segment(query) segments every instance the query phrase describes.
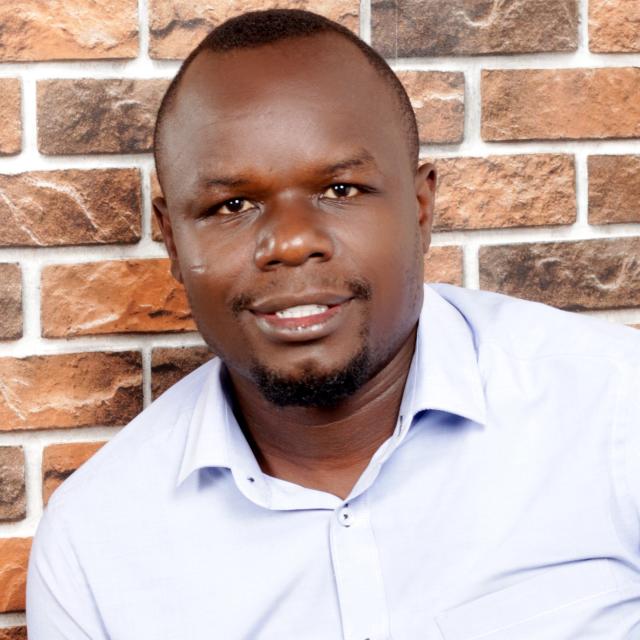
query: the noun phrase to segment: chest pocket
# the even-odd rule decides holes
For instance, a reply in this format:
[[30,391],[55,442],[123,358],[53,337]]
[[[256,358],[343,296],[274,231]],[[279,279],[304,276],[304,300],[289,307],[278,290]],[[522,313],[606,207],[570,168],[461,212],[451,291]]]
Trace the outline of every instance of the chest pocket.
[[604,559],[586,561],[549,568],[534,577],[449,610],[436,617],[436,621],[445,640],[512,640],[516,638],[539,638],[552,639],[554,621],[550,619],[571,621],[581,606],[600,595],[616,590],[618,586],[610,562]]

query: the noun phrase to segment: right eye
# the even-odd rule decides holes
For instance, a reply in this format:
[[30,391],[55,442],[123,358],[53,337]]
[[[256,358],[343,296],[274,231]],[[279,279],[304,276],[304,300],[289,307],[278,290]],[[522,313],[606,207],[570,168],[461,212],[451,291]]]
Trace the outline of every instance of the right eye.
[[254,205],[248,200],[244,198],[233,198],[222,203],[213,209],[212,212],[222,215],[232,215],[242,213],[251,209]]

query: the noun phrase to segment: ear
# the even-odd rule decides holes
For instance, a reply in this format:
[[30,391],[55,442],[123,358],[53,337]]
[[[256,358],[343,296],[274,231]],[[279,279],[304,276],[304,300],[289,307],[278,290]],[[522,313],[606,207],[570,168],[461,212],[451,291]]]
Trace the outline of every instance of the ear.
[[431,237],[431,230],[433,222],[437,177],[437,173],[433,164],[426,162],[418,167],[415,178],[415,187],[418,210],[417,208],[418,220],[422,238],[423,252],[425,255],[429,248]]
[[171,263],[171,272],[173,276],[178,282],[182,283],[183,281],[180,269],[178,257],[170,218],[166,202],[163,197],[157,197],[152,200],[153,211],[162,233],[163,238]]

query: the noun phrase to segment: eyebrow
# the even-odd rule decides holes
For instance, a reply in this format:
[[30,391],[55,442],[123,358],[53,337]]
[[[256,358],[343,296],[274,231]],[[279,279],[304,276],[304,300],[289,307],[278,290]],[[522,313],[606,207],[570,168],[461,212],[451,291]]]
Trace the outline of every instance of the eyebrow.
[[221,176],[217,176],[212,178],[208,178],[201,183],[205,188],[216,187],[226,187],[230,188],[243,186],[249,183],[249,180],[242,178],[237,178]]
[[326,174],[332,174],[344,170],[359,167],[369,167],[377,168],[377,165],[373,156],[367,150],[362,150],[354,156],[329,165],[327,165],[321,168],[320,172]]
[[[345,170],[360,167],[371,167],[377,169],[377,165],[372,154],[363,149],[353,156],[344,159],[337,162],[322,166],[317,169],[317,173],[328,176]],[[207,178],[202,181],[202,187],[206,189],[218,187],[233,188],[239,188],[250,184],[250,179],[241,177],[236,177],[220,175]]]

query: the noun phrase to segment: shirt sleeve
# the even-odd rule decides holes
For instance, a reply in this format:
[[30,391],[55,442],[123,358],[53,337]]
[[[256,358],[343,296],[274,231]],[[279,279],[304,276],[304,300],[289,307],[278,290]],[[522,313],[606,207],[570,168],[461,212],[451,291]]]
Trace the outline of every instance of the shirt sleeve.
[[27,584],[27,601],[26,608],[28,635],[30,640],[109,640],[107,634],[63,521],[50,505],[45,512],[36,532],[29,560]]

